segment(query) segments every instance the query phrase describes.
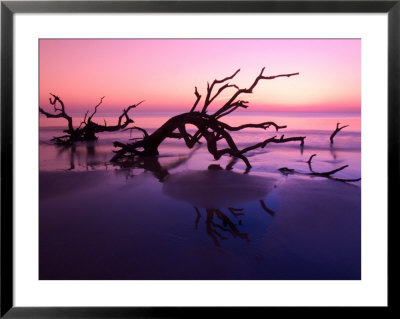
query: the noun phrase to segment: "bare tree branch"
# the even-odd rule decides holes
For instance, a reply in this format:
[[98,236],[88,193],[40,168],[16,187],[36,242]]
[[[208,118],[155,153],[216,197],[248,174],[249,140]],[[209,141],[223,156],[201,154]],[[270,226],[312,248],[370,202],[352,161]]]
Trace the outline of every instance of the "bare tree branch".
[[[74,129],[73,128],[72,117],[69,116],[65,111],[65,107],[63,101],[57,96],[51,93],[49,94],[53,97],[53,101],[50,97],[49,99],[50,103],[54,108],[54,112],[60,111],[58,112],[60,113],[52,114],[47,112],[42,108],[39,107],[39,112],[49,118],[63,118],[67,120],[68,132],[68,133],[72,133]],[[60,109],[56,107],[57,103],[59,103],[61,107]]]
[[342,182],[356,182],[361,180],[361,176],[360,178],[352,179],[348,179],[333,177],[332,175],[348,167],[348,165],[345,165],[333,170],[324,172],[317,172],[313,170],[311,165],[313,157],[317,156],[315,155],[317,154],[312,154],[307,162],[310,172],[308,173],[299,172],[293,169],[290,169],[286,167],[283,167],[279,169],[280,172],[286,175],[292,174],[296,174],[312,176],[322,177]]
[[100,100],[100,101],[95,107],[93,113],[89,116],[88,121],[89,122],[91,121],[92,117],[96,114],[97,110],[98,107],[102,104],[103,100],[105,97],[104,95]]
[[345,125],[341,127],[339,127],[340,123],[337,123],[336,129],[334,131],[331,135],[330,138],[330,142],[332,145],[334,141],[333,140],[337,133],[343,129],[349,126],[350,125]]
[[270,127],[273,126],[276,130],[277,132],[279,129],[283,129],[287,127],[286,125],[282,126],[280,126],[273,122],[264,122],[256,124],[252,123],[245,124],[235,127],[229,126],[228,124],[221,122],[224,128],[230,131],[238,131],[247,128],[261,128],[265,130]]
[[[190,112],[180,114],[171,118],[155,131],[151,134],[143,137],[142,139],[130,144],[115,143],[114,145],[122,149],[116,151],[112,160],[116,161],[127,156],[151,156],[158,155],[158,146],[167,138],[176,138],[184,140],[188,148],[193,148],[202,138],[206,141],[208,151],[213,155],[216,160],[220,159],[222,155],[228,155],[234,158],[241,159],[246,165],[247,169],[251,169],[251,164],[244,154],[249,151],[259,148],[263,148],[270,143],[282,143],[299,141],[301,146],[303,146],[305,137],[290,137],[285,139],[283,135],[278,139],[276,136],[242,149],[238,148],[229,132],[238,131],[248,128],[255,128],[266,129],[273,126],[277,132],[280,129],[286,128],[286,126],[281,126],[273,122],[249,123],[237,126],[231,126],[221,121],[221,118],[231,113],[240,107],[244,108],[248,107],[248,102],[237,99],[240,94],[245,93],[251,93],[259,80],[266,79],[274,79],[280,77],[288,77],[299,74],[297,73],[283,74],[271,76],[263,76],[264,67],[261,72],[254,81],[249,89],[240,89],[234,84],[225,83],[226,82],[236,76],[240,69],[235,72],[231,75],[220,80],[214,80],[211,85],[207,83],[207,93],[202,111],[198,113],[194,111],[201,97],[195,86],[195,94],[197,98]],[[216,112],[211,115],[206,114],[207,107],[215,100],[218,95],[226,89],[231,87],[236,88],[236,93]],[[192,125],[198,130],[192,135],[187,131],[186,125]],[[229,147],[220,149],[217,144],[221,141],[225,141]],[[214,86],[224,83],[217,91],[213,93]],[[232,168],[234,162],[230,162],[229,168]]]
[[259,81],[263,79],[266,80],[271,80],[280,77],[289,77],[294,76],[300,74],[297,72],[298,73],[283,74],[271,76],[263,76],[264,69],[263,67],[260,73],[249,88],[239,89],[235,92],[231,98],[227,101],[223,107],[221,107],[218,111],[214,113],[214,117],[217,117],[221,114],[227,111],[231,108],[236,106],[235,103],[236,99],[242,94],[246,94],[253,93],[253,89],[255,88]]
[[195,91],[194,93],[196,97],[196,100],[191,110],[189,111],[192,112],[195,110],[195,109],[201,98],[201,96],[198,92],[197,87],[195,87]]
[[213,89],[216,84],[219,84],[229,80],[236,76],[240,69],[239,69],[232,75],[227,77],[220,80],[215,79],[211,85],[212,86],[207,85],[207,93],[203,108],[201,112],[204,113],[205,113],[207,109],[210,104],[222,91],[228,87],[232,87],[229,85],[221,88],[214,96],[210,101],[210,97]]
[[[54,108],[54,113],[47,112],[43,108],[39,107],[39,112],[49,118],[63,118],[67,120],[68,124],[68,129],[64,131],[68,135],[65,135],[53,138],[56,143],[70,145],[75,142],[80,141],[85,141],[96,140],[97,138],[96,134],[102,132],[108,132],[117,131],[125,128],[134,121],[129,117],[128,112],[142,103],[142,101],[123,110],[121,115],[119,116],[117,125],[107,126],[106,120],[103,125],[97,123],[92,120],[94,115],[97,113],[98,107],[102,104],[104,97],[101,98],[99,103],[95,106],[92,114],[88,118],[89,111],[86,112],[83,120],[77,128],[73,128],[72,117],[66,113],[64,102],[57,96],[51,93],[50,94],[53,98],[49,98],[50,103]],[[59,103],[60,107],[56,107]]]

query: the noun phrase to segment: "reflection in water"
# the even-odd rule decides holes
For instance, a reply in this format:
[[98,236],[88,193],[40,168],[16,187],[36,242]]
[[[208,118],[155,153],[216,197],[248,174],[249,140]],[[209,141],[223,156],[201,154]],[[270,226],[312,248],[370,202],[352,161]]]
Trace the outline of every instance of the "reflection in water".
[[164,183],[163,190],[165,194],[176,200],[187,202],[194,206],[197,215],[195,225],[197,230],[203,209],[206,215],[205,221],[206,231],[216,245],[220,245],[219,241],[229,239],[225,234],[229,234],[234,238],[239,238],[249,242],[250,240],[248,234],[243,232],[239,229],[242,224],[240,217],[245,215],[243,208],[234,208],[233,205],[254,201],[259,201],[262,209],[272,216],[276,213],[268,208],[263,200],[275,186],[275,181],[267,178],[237,173],[230,171],[237,159],[232,159],[224,171],[220,165],[210,165],[207,171],[194,171],[170,174],[170,170],[177,168],[189,160],[197,149],[184,156],[179,156],[165,165],[160,164],[160,158],[155,156],[140,158],[128,158],[124,161],[117,163],[104,162],[96,160],[96,142],[85,142],[78,146],[85,149],[85,156],[77,150],[77,146],[56,146],[58,156],[68,153],[69,167],[67,171],[74,170],[77,165],[86,169],[94,170],[102,165],[106,169],[110,166],[114,167],[117,174],[123,174],[127,179],[136,176],[133,172],[137,169],[141,169],[152,174],[159,182]]
[[243,203],[257,201],[267,196],[276,187],[276,179],[271,177],[267,177],[243,174],[224,170],[193,170],[176,173],[171,175],[164,181],[162,193],[178,201],[187,203],[191,205],[208,209],[218,209],[228,207],[236,207]]
[[272,216],[276,215],[275,214],[275,212],[271,210],[271,209],[267,207],[264,201],[265,200],[260,200],[261,207],[269,214]]
[[135,176],[130,172],[135,169],[142,169],[146,172],[147,171],[152,173],[160,182],[164,182],[165,178],[170,175],[169,170],[176,168],[187,162],[198,149],[198,147],[194,147],[189,154],[179,156],[174,160],[170,163],[162,166],[159,160],[159,156],[137,157],[131,158],[127,158],[123,161],[117,162],[119,163],[114,162],[111,164],[115,167],[118,167],[123,170],[129,174],[127,176],[131,177]]
[[76,146],[74,145],[67,146],[57,145],[58,151],[57,155],[60,156],[64,153],[67,152],[69,152],[69,159],[70,167],[67,169],[65,170],[74,170],[75,168],[75,162],[76,150]]
[[[98,160],[97,147],[96,142],[87,142],[74,146],[56,146],[58,157],[66,153],[69,159],[69,166],[66,170],[74,170],[77,164],[87,170],[102,166],[106,169],[110,166],[114,168],[117,174],[123,174],[127,178],[131,178],[137,175],[136,169],[140,169],[146,172],[151,172],[156,179],[163,184],[163,193],[176,200],[186,202],[193,206],[196,212],[195,227],[197,231],[203,212],[205,216],[205,230],[216,246],[220,246],[220,241],[231,238],[238,238],[250,243],[249,235],[239,229],[243,224],[241,217],[245,215],[244,208],[235,208],[238,204],[258,201],[263,210],[273,217],[276,213],[268,207],[263,200],[275,186],[275,181],[264,177],[248,175],[246,170],[244,175],[232,171],[233,167],[237,163],[237,158],[231,158],[224,171],[219,164],[211,164],[206,171],[187,171],[171,174],[170,171],[186,163],[198,149],[196,148],[186,155],[176,156],[167,164],[161,164],[158,156],[139,158],[129,158],[118,163],[112,163]],[[334,146],[330,145],[330,153],[336,160],[336,152]],[[309,159],[308,164],[312,172],[311,163]],[[305,147],[300,148],[301,155]],[[81,150],[77,150],[78,146]]]
[[[137,169],[142,169],[146,172],[151,172],[161,183],[169,174],[169,170],[176,168],[188,161],[199,148],[200,147],[194,147],[188,154],[177,156],[173,156],[174,160],[170,163],[161,165],[159,156],[150,156],[143,158],[136,157],[134,158],[126,158],[125,160],[118,163],[112,163],[107,160],[105,160],[111,156],[106,157],[103,161],[98,159],[100,154],[97,150],[98,149],[96,141],[91,141],[87,142],[83,142],[76,145],[50,145],[56,149],[56,157],[59,161],[61,157],[66,155],[66,161],[70,167],[62,169],[68,171],[83,168],[86,170],[94,170],[102,167],[106,169],[111,166],[115,168],[118,174],[119,173],[125,174],[127,178],[136,176],[131,172]],[[43,157],[47,157],[43,150]],[[64,161],[60,161],[61,164]]]
[[[158,158],[155,156],[144,158],[132,158],[120,163],[115,163],[111,164],[115,167],[117,166],[121,172],[127,174],[127,177],[133,177],[135,176],[132,172],[133,169],[142,169],[149,172],[153,173],[154,177],[161,182],[163,182],[165,178],[169,175],[168,169],[163,167],[159,162]],[[180,159],[176,162],[183,162],[188,159]]]
[[[59,158],[67,154],[69,167],[64,169],[67,171],[74,170],[79,166],[84,168],[87,170],[91,169],[93,170],[99,166],[103,166],[107,167],[110,163],[97,160],[96,145],[96,141],[91,141],[78,144],[65,145],[59,144],[55,144],[54,147],[57,152],[56,156]],[[81,148],[85,149],[84,161],[82,163],[82,153]]]
[[[205,209],[206,213],[206,222],[205,220],[207,234],[211,237],[216,246],[220,246],[219,240],[228,240],[228,237],[222,235],[222,231],[223,232],[231,234],[233,238],[239,238],[244,240],[250,242],[248,234],[240,231],[238,227],[242,226],[242,219],[237,220],[237,224],[230,219],[221,209],[213,209],[209,208]],[[242,208],[238,208],[228,207],[227,209],[233,216],[236,221],[238,217],[246,215],[243,213],[244,209]],[[201,213],[200,209],[196,206],[194,206],[197,216],[195,222],[195,229],[198,230],[198,224],[201,218]],[[265,204],[264,200],[260,200],[261,207],[269,214],[272,216],[276,214],[269,208]],[[218,223],[214,219],[214,217],[220,221],[222,225]]]
[[[219,165],[210,165],[208,171],[198,171],[187,173],[170,174],[169,170],[177,167],[189,160],[193,152],[188,155],[180,157],[166,166],[161,165],[158,156],[130,159],[118,164],[112,164],[118,166],[126,172],[130,178],[134,176],[129,173],[132,169],[140,168],[150,172],[162,183],[164,183],[164,194],[176,199],[186,201],[193,205],[196,212],[195,229],[198,230],[198,225],[201,219],[201,207],[204,208],[206,215],[206,231],[216,245],[220,245],[219,240],[226,240],[229,238],[222,233],[230,234],[234,238],[240,238],[250,243],[249,235],[240,231],[239,228],[242,224],[242,220],[237,218],[245,215],[242,208],[229,207],[225,209],[233,216],[235,222],[223,212],[223,209],[215,207],[226,205],[228,201],[238,203],[251,201],[255,199],[259,200],[262,209],[272,216],[276,213],[267,207],[263,199],[271,188],[271,180],[222,170]],[[227,185],[226,189],[223,185]]]
[[330,144],[330,153],[335,161],[337,158],[337,154],[335,149],[333,145],[334,144]]
[[[222,235],[221,231],[229,233],[235,238],[238,237],[248,242],[250,241],[247,234],[240,232],[237,227],[236,224],[231,221],[226,214],[225,214],[219,209],[206,209],[207,216],[206,217],[206,225],[207,233],[213,240],[216,245],[219,246],[219,242],[217,238],[224,240],[226,240],[229,238]],[[214,221],[214,216],[222,222],[222,226],[215,221]]]

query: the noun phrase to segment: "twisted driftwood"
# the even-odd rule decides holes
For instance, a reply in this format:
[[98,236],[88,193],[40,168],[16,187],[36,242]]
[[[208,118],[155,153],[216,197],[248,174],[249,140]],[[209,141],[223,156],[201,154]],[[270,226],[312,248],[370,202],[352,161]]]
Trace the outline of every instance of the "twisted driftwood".
[[102,132],[111,132],[125,129],[133,120],[129,117],[128,112],[142,103],[143,101],[130,106],[123,110],[121,114],[118,118],[118,124],[109,126],[105,121],[103,125],[97,123],[92,120],[97,111],[98,107],[102,104],[104,97],[101,98],[99,103],[94,107],[94,111],[88,117],[89,111],[86,112],[83,120],[77,128],[74,128],[72,118],[71,116],[67,114],[64,103],[61,98],[51,93],[50,94],[53,98],[49,97],[50,104],[53,105],[54,111],[53,113],[48,112],[39,106],[39,112],[49,118],[64,118],[67,122],[67,129],[64,131],[65,135],[55,137],[51,140],[58,144],[69,145],[79,141],[90,141],[97,140],[96,134]]
[[278,170],[285,175],[296,174],[312,176],[323,177],[333,180],[343,182],[356,182],[361,180],[361,177],[356,179],[347,179],[339,178],[332,176],[334,174],[348,167],[350,165],[345,165],[336,169],[330,171],[322,172],[317,172],[313,170],[311,163],[312,163],[312,159],[316,156],[316,154],[312,154],[307,162],[310,172],[308,172],[308,173],[295,171],[294,169],[290,169],[286,167],[283,167]]
[[[238,70],[232,75],[220,80],[214,80],[211,85],[207,83],[207,92],[203,105],[200,110],[196,110],[202,97],[195,86],[195,93],[196,99],[189,112],[180,114],[171,118],[153,133],[148,134],[146,130],[139,128],[143,133],[143,137],[132,143],[125,144],[117,141],[113,145],[118,148],[115,152],[115,156],[110,161],[117,162],[126,158],[138,156],[138,157],[159,155],[158,147],[165,139],[170,138],[184,139],[188,148],[193,148],[203,137],[207,144],[208,151],[213,155],[214,159],[218,160],[224,155],[228,155],[234,158],[240,159],[245,163],[247,168],[251,168],[251,164],[245,154],[250,151],[259,148],[263,148],[270,143],[283,143],[295,141],[299,141],[301,146],[304,145],[305,136],[285,138],[283,135],[279,137],[275,136],[239,150],[230,132],[239,131],[246,128],[255,128],[266,129],[270,127],[274,127],[276,131],[287,126],[280,126],[273,122],[249,123],[238,126],[231,126],[221,121],[221,119],[239,108],[248,108],[248,101],[242,100],[238,97],[244,94],[251,94],[260,80],[271,80],[280,77],[290,77],[300,74],[295,73],[267,76],[263,76],[264,67],[249,88],[240,88],[234,84],[229,84],[227,81],[235,77],[240,70]],[[209,107],[214,100],[224,91],[229,88],[236,90],[233,94],[217,111],[212,114],[207,113]],[[197,131],[192,135],[186,130],[186,125],[191,125],[195,126]],[[225,141],[229,147],[219,149],[217,145],[218,141]],[[214,92],[217,86],[222,84],[221,86]]]

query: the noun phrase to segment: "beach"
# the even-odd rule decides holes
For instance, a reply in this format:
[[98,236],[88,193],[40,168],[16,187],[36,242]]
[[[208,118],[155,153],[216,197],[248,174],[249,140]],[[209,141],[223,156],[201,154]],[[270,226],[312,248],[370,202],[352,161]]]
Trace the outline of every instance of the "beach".
[[[115,140],[127,142],[132,136],[130,131],[99,134],[98,141],[77,144],[73,147],[57,147],[48,140],[62,130],[58,123],[41,124],[39,147],[39,279],[44,280],[237,280],[361,280],[361,182],[345,183],[327,178],[311,176],[307,162],[312,154],[317,154],[312,161],[312,170],[322,172],[350,165],[333,176],[354,179],[361,177],[361,145],[360,118],[314,117],[276,118],[289,126],[281,132],[247,129],[232,135],[240,148],[271,136],[306,136],[304,148],[298,142],[269,145],[246,154],[253,167],[247,173],[245,163],[239,160],[230,171],[225,169],[232,160],[226,155],[216,162],[203,143],[189,150],[182,140],[168,139],[159,147],[160,155],[156,158],[147,159],[134,166],[113,164],[109,162],[114,149],[111,143]],[[151,131],[167,118],[135,117],[135,123]],[[330,144],[329,137],[338,121],[352,124],[336,136],[334,144]],[[277,170],[283,167],[294,169],[296,173],[286,175]],[[232,117],[232,124],[251,121],[240,117]]]

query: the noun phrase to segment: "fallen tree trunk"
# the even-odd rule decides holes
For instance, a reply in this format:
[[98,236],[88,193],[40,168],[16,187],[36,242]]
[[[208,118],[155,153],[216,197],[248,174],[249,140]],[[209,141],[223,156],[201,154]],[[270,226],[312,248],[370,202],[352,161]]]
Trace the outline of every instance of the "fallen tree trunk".
[[[287,126],[280,126],[273,122],[249,123],[233,127],[221,121],[221,119],[239,108],[247,108],[249,102],[237,99],[240,95],[253,93],[253,90],[260,80],[270,80],[281,77],[292,77],[300,73],[294,73],[271,76],[263,76],[264,67],[249,88],[241,89],[234,84],[225,83],[234,77],[240,70],[237,70],[233,75],[220,80],[214,80],[212,84],[207,84],[207,92],[203,106],[201,111],[195,111],[202,97],[195,86],[195,92],[196,100],[189,112],[180,114],[171,118],[159,128],[149,135],[143,128],[136,128],[143,132],[144,137],[132,143],[125,144],[117,141],[113,145],[118,148],[115,152],[115,154],[111,161],[116,162],[120,161],[127,157],[142,156],[153,156],[159,154],[158,148],[163,141],[168,138],[175,138],[184,140],[188,148],[194,147],[202,138],[206,140],[208,150],[216,160],[220,159],[222,155],[228,155],[234,158],[240,159],[245,163],[247,168],[251,168],[251,164],[245,154],[250,151],[259,148],[263,148],[270,143],[282,143],[298,141],[302,147],[304,143],[305,136],[284,138],[283,134],[279,139],[275,136],[250,146],[240,149],[236,144],[230,132],[239,131],[248,128],[255,128],[266,129],[270,127],[274,127],[276,131]],[[235,89],[235,91],[225,104],[212,114],[207,114],[208,107],[220,94],[228,88]],[[192,136],[186,129],[187,125],[193,125],[197,130]],[[217,144],[220,140],[226,142],[227,147],[219,149]],[[212,93],[215,86],[224,83],[225,84],[220,87],[216,93]]]

